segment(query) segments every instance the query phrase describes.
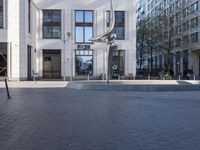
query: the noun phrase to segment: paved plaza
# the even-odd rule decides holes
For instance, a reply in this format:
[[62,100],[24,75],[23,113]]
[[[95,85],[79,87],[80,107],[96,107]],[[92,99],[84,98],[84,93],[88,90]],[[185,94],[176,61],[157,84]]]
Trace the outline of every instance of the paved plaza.
[[200,92],[125,92],[70,90],[64,87],[54,87],[50,88],[43,87],[39,88],[11,88],[12,100],[6,100],[5,89],[0,88],[0,150],[200,150]]

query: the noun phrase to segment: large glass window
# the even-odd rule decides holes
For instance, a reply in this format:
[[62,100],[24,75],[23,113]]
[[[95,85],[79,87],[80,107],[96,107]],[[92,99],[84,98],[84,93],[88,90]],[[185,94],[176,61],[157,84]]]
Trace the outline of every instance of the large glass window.
[[[124,40],[125,38],[125,12],[123,11],[116,11],[115,14],[115,22],[116,20],[115,25],[113,32],[114,33],[116,34],[118,40]],[[107,26],[109,26],[110,22],[110,11],[107,11]]]
[[76,36],[76,43],[92,43],[92,42],[88,40],[93,37],[93,11],[82,11],[79,10],[75,11],[75,27],[76,25],[75,29],[76,31],[75,30]]
[[75,58],[76,63],[75,61],[76,67],[76,75],[89,75],[87,74],[92,75],[93,73],[93,50],[76,50],[75,53],[76,60]]
[[57,39],[61,37],[61,11],[59,10],[43,10],[43,38],[52,39]]
[[0,28],[3,28],[3,0],[0,0]]

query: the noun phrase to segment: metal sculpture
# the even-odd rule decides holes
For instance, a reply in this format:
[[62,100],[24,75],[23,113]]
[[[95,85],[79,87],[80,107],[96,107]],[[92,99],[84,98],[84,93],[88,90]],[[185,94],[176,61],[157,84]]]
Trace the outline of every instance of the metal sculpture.
[[114,51],[116,46],[115,45],[116,34],[112,33],[113,30],[115,25],[115,13],[113,4],[113,0],[111,0],[111,4],[110,17],[110,23],[108,29],[107,27],[107,32],[103,34],[98,36],[91,39],[91,41],[96,42],[106,43],[107,47],[107,53],[106,57],[108,58],[106,58],[107,64],[107,71],[106,78],[108,84],[109,82],[109,80],[111,72],[110,69],[111,71],[111,66],[112,62],[113,54]]

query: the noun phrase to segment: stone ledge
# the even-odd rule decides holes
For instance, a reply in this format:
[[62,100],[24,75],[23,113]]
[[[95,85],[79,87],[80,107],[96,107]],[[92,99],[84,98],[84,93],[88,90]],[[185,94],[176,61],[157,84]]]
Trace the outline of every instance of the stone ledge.
[[92,82],[77,82],[73,81],[75,82],[69,82],[67,86],[68,89],[88,90],[105,91],[142,91],[140,92],[147,91],[152,92],[171,91],[200,91],[200,84],[194,84],[186,82],[182,82],[178,81],[176,82],[181,82],[176,84],[174,83],[164,84],[158,83],[160,84],[152,83],[139,83],[141,84],[135,83],[122,83],[124,82],[119,83],[119,82],[107,84],[106,83]]

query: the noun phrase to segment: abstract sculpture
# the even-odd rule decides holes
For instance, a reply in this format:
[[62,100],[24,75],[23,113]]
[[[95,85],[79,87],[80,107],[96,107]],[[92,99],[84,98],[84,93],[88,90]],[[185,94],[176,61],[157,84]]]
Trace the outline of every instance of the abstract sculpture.
[[114,28],[115,24],[115,13],[113,4],[113,0],[111,0],[110,21],[109,27],[107,28],[107,32],[103,34],[98,36],[91,39],[91,41],[96,42],[106,43],[107,47],[107,53],[106,57],[108,58],[106,58],[107,64],[107,71],[106,78],[108,84],[109,82],[109,80],[111,72],[110,70],[111,70],[112,59],[114,50],[115,50],[115,46],[116,47],[114,42],[116,38],[116,34],[113,34],[112,32]]

